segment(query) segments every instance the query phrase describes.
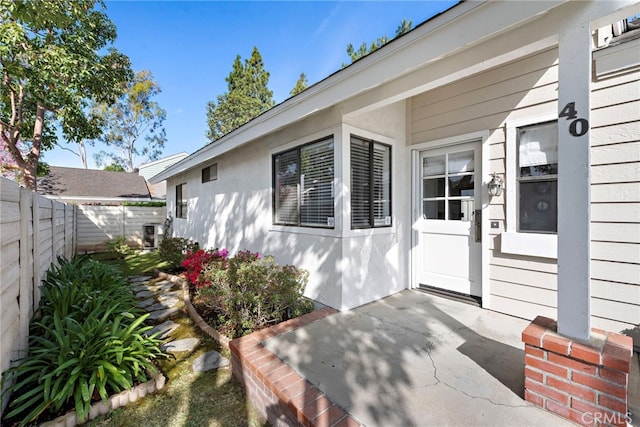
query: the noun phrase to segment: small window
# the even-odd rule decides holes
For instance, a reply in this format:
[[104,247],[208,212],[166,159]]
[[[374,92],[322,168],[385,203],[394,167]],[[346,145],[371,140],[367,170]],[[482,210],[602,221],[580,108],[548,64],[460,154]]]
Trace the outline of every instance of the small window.
[[302,146],[277,154],[273,156],[273,224],[334,228],[334,145],[333,138],[328,138],[323,140]]
[[351,136],[351,229],[358,229],[391,226],[391,147],[377,142]]
[[176,215],[175,213],[176,218],[187,218],[187,184],[183,183],[176,186]]
[[518,197],[518,231],[523,232],[546,233],[557,233],[557,206],[558,136],[557,121],[517,128],[517,145],[518,165],[516,174]]
[[202,169],[202,183],[204,183],[217,180],[217,163]]

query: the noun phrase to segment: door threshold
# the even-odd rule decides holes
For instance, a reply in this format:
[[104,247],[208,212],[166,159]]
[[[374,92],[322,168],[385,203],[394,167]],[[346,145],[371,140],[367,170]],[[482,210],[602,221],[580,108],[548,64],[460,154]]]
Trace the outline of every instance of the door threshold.
[[431,286],[420,284],[417,290],[423,291],[423,292],[450,299],[479,307],[482,307],[482,301],[481,297],[471,295],[443,289]]

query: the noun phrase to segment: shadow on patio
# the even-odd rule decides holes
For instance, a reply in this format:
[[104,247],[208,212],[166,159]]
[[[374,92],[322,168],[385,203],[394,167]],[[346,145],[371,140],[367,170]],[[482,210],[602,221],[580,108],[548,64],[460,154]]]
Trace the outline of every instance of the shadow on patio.
[[363,425],[373,426],[468,425],[563,425],[565,421],[523,401],[523,353],[520,334],[529,322],[417,291],[404,291],[390,297],[346,312],[334,314],[300,328],[266,340],[265,346],[324,393],[332,402],[341,407]]

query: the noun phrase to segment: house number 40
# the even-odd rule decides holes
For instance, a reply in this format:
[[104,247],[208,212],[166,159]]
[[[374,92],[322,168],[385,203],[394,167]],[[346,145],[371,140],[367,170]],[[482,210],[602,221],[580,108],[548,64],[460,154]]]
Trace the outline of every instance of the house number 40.
[[569,127],[569,131],[571,135],[575,137],[579,137],[584,135],[588,132],[589,128],[589,123],[587,119],[581,118],[577,118],[578,114],[577,110],[575,108],[575,102],[567,103],[560,113],[558,117],[564,117],[568,120],[572,120]]

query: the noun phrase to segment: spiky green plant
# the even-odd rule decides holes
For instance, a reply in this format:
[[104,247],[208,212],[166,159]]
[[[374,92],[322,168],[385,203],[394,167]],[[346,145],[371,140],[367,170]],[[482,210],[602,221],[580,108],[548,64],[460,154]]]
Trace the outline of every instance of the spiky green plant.
[[135,305],[135,299],[123,277],[111,267],[86,258],[77,258],[70,261],[59,259],[59,266],[51,268],[41,286],[42,298],[30,325],[29,348],[26,357],[2,374],[2,383],[10,384],[4,391],[13,395],[5,418],[19,418],[20,426],[35,421],[46,411],[52,415],[69,406],[75,407],[79,422],[86,420],[92,402],[96,396],[106,401],[109,394],[132,387],[136,381],[147,381],[146,370],[155,371],[152,360],[164,356],[159,347],[160,341],[144,335],[151,327],[143,324],[146,317]]

